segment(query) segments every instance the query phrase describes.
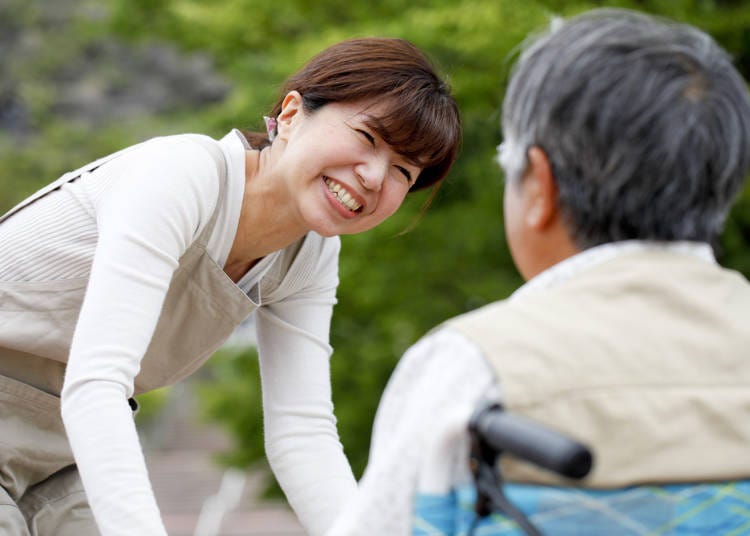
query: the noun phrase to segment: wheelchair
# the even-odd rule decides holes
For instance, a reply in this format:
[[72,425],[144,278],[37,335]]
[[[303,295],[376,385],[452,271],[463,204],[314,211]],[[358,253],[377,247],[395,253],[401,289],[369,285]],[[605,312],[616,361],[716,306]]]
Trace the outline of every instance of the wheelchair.
[[[638,535],[703,536],[733,536],[750,535],[750,481],[636,485],[627,488],[606,490],[586,488],[583,481],[595,464],[594,453],[590,448],[548,427],[505,411],[500,403],[488,402],[481,405],[473,415],[469,425],[471,444],[469,464],[474,480],[472,485],[457,488],[449,496],[416,498],[413,536],[629,536]],[[562,487],[504,482],[499,462],[503,456],[511,456],[565,477],[571,485]]]

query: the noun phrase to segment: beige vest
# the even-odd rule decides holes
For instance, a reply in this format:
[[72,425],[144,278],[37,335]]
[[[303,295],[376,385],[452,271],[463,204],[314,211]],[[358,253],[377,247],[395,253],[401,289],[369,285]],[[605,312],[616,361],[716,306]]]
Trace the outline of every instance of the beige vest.
[[[448,324],[476,342],[496,371],[507,408],[569,434],[593,447],[596,463],[585,487],[617,487],[642,483],[709,481],[750,477],[750,284],[739,274],[686,255],[659,251],[624,255],[590,269],[558,286],[490,305],[453,320]],[[511,481],[572,485],[526,464],[505,460],[504,473]]]
[[[135,394],[176,382],[196,370],[226,339],[237,325],[253,311],[256,305],[206,253],[206,245],[213,229],[226,188],[226,162],[217,144],[199,136],[194,137],[211,153],[219,170],[220,184],[219,202],[210,220],[196,240],[181,257],[168,290],[159,320],[135,381]],[[40,282],[0,282],[0,374],[22,381],[53,394],[60,394],[71,341],[83,300],[88,278]],[[131,147],[67,174],[23,202],[1,218],[0,222],[50,192],[132,149]],[[291,264],[296,250],[292,247],[273,268],[283,270]]]

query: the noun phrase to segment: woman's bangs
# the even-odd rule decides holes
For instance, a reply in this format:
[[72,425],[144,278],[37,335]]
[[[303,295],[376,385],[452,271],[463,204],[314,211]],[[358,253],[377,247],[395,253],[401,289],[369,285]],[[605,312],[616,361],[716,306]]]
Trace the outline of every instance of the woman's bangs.
[[431,168],[450,158],[456,147],[458,135],[455,119],[437,102],[417,102],[413,99],[396,96],[389,99],[380,116],[372,118],[371,128],[390,146],[409,161],[422,168]]

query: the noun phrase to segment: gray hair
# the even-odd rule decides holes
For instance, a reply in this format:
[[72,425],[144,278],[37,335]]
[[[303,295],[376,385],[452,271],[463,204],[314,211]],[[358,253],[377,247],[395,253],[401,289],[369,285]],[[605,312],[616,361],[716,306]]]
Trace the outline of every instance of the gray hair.
[[726,53],[707,35],[696,28],[625,10],[598,9],[568,20],[526,47],[514,69],[503,106],[504,141],[499,158],[509,181],[518,181],[527,167],[527,150],[534,145],[543,149],[548,156],[558,188],[559,202],[568,229],[579,247],[586,248],[602,243],[630,239],[713,241],[721,231],[733,199],[740,190],[750,163],[750,105],[746,86]]

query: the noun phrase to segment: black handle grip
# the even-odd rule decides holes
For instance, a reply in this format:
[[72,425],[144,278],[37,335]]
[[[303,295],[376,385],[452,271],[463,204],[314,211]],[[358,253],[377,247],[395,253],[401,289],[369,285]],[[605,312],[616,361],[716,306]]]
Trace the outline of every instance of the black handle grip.
[[525,418],[504,412],[501,406],[494,405],[477,412],[472,419],[471,427],[491,448],[508,453],[569,478],[580,479],[586,476],[592,467],[593,456],[587,447],[556,431]]

